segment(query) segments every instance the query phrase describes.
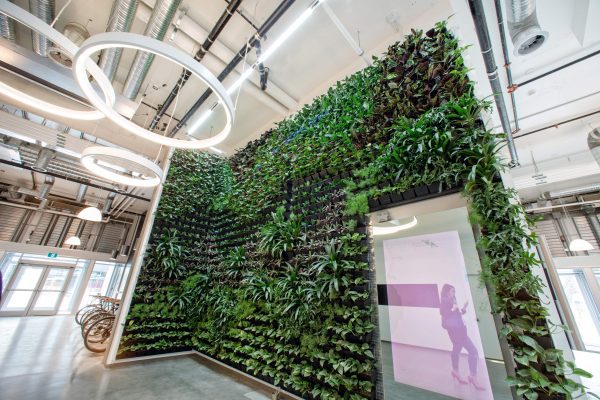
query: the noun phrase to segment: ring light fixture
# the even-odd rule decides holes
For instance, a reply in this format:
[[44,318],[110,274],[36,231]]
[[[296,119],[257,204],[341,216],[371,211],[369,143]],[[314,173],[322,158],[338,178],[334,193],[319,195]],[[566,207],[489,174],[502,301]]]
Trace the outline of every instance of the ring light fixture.
[[[91,172],[98,176],[127,186],[146,187],[154,187],[161,183],[163,178],[163,170],[156,164],[144,157],[127,150],[118,148],[99,146],[92,146],[83,150],[81,157],[81,163]],[[110,164],[100,160],[100,157],[110,157],[119,158],[138,165],[144,169],[152,172],[154,176],[147,179],[143,177],[132,177],[123,175],[115,172],[110,168]]]
[[[63,49],[65,54],[72,57],[77,53],[78,47],[66,37],[35,16],[8,1],[0,1],[0,13],[4,14],[47,38],[60,48]],[[4,82],[0,82],[0,92],[21,103],[26,104],[38,110],[63,117],[81,120],[96,120],[104,118],[105,114],[98,109],[88,111],[68,108],[60,106],[47,102],[16,89]],[[89,58],[83,61],[87,69],[94,78],[98,85],[104,97],[102,103],[112,108],[115,102],[115,93],[111,83],[99,67]]]
[[[165,43],[149,37],[133,33],[123,32],[107,32],[94,35],[83,42],[73,59],[73,71],[75,78],[86,97],[94,107],[103,112],[106,117],[124,129],[140,137],[163,145],[177,148],[194,149],[208,148],[221,142],[227,137],[232,128],[234,117],[234,108],[233,103],[225,88],[211,72],[191,57],[182,51]],[[176,139],[160,135],[146,129],[123,117],[101,98],[95,91],[88,80],[86,71],[90,66],[88,61],[93,53],[102,50],[117,47],[133,49],[152,53],[163,57],[188,70],[211,88],[224,108],[226,116],[226,123],[224,129],[213,137],[199,140]]]
[[392,225],[384,226],[373,226],[372,234],[377,236],[382,235],[387,235],[410,229],[416,226],[418,223],[416,216],[413,216],[411,220],[407,223],[401,224],[399,220],[395,220],[391,221]]

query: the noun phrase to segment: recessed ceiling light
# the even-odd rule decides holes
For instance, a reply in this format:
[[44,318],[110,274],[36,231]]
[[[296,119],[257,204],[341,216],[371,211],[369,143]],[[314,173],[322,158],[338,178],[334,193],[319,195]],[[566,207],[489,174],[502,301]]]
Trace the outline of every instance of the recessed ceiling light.
[[393,220],[388,222],[392,225],[382,226],[373,226],[372,232],[374,236],[385,235],[396,233],[401,231],[410,229],[416,226],[419,223],[415,215],[409,222],[401,224],[399,220]]

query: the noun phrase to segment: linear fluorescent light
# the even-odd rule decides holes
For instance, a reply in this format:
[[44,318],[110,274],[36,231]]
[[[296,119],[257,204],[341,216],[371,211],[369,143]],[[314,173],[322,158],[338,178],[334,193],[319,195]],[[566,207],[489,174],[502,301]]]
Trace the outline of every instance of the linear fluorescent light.
[[396,233],[400,231],[410,229],[416,226],[418,223],[417,219],[414,215],[410,222],[403,224],[397,224],[400,222],[397,220],[389,222],[396,224],[392,226],[373,226],[372,234],[375,236],[382,235],[386,235]]
[[[263,63],[277,51],[284,43],[288,39],[292,36],[295,31],[299,29],[315,10],[319,4],[323,3],[327,0],[315,0],[269,47],[252,66],[243,72],[240,76],[230,87],[226,89],[227,93],[231,95],[251,76],[254,70],[258,68],[259,64]],[[188,128],[188,134],[190,134],[197,130],[208,118],[211,114],[213,110],[209,110]]]

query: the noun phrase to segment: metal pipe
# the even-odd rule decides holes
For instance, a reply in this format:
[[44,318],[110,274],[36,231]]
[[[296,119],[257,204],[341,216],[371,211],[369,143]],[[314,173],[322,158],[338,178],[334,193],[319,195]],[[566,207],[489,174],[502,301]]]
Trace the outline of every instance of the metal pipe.
[[[0,14],[0,37],[4,38],[14,43],[16,41],[16,37],[14,20],[4,14]],[[10,0],[11,3],[14,0]]]
[[517,139],[524,137],[553,128],[555,129],[564,124],[577,121],[600,113],[600,109],[592,112],[588,113],[575,117],[555,123],[555,124],[550,125],[531,131],[521,134],[514,138]]
[[109,214],[114,200],[117,194],[116,192],[109,192],[109,193],[103,207],[102,214],[103,215],[107,215]]
[[[253,48],[256,41],[262,38],[291,6],[296,0],[283,0],[274,11],[261,26],[247,44],[243,46],[216,79],[222,82],[235,68],[244,58],[249,49]],[[168,135],[171,137],[175,135],[187,122],[206,100],[208,99],[213,90],[207,89],[197,100],[176,125]]]
[[[233,0],[228,5],[208,35],[204,42],[196,53],[194,59],[200,63],[213,44],[242,2],[242,0]],[[159,121],[166,112],[177,96],[182,87],[186,84],[192,74],[186,69],[184,69],[179,79],[153,118],[148,129],[155,129]]]
[[481,0],[469,0],[469,6],[473,18],[476,31],[489,80],[495,100],[502,127],[506,135],[507,144],[511,160],[509,164],[511,168],[519,166],[518,156],[514,142],[507,110],[500,81],[498,76],[498,72],[492,48],[483,5]]
[[[54,19],[55,11],[55,0],[29,0],[29,8],[31,13],[43,21],[50,25]],[[32,32],[32,43],[34,52],[42,56],[46,57],[48,48],[52,46],[52,43],[44,36],[37,32]]]
[[596,51],[576,59],[561,66],[555,68],[551,70],[522,82],[515,85],[516,87],[520,87],[528,84],[545,77],[583,61],[600,54],[600,50],[596,50]]
[[515,88],[512,75],[510,56],[506,39],[506,33],[504,25],[504,17],[501,5],[499,0],[495,0],[495,6],[500,35],[502,46],[504,62],[504,67],[506,72],[508,85],[508,91],[510,95],[514,121],[515,133],[520,130],[515,97],[514,92]]
[[[65,216],[69,217],[73,217],[76,215],[58,211],[43,209],[45,210],[40,210],[36,207],[23,204],[19,203],[14,203],[0,200],[0,204],[3,205],[11,206],[24,209],[36,211],[43,213],[47,213]],[[117,220],[113,218],[111,221],[126,224],[132,224],[132,221],[122,220]],[[103,220],[104,223],[108,222],[108,220]]]
[[[81,184],[85,184],[91,187],[104,190],[109,192],[113,192],[116,190],[113,188],[104,186],[92,183],[87,181],[83,179],[72,177],[54,172],[50,171],[46,172],[46,176],[47,175],[62,179],[64,180]],[[10,165],[11,166],[21,168],[27,170],[32,170],[31,167],[22,163],[12,161],[3,159],[0,159],[0,164]],[[151,201],[145,197],[124,193],[124,195],[140,200],[147,201]]]
[[48,198],[47,197],[54,184],[55,180],[56,179],[52,176],[45,175],[44,182],[41,187],[39,192],[35,197],[40,200],[44,200]]
[[[112,32],[128,32],[130,29],[134,19],[139,4],[139,0],[115,0],[111,12],[107,31]],[[113,80],[122,54],[122,48],[103,49],[100,56],[99,66],[110,80]]]
[[[169,27],[182,0],[159,0],[155,6],[147,26],[144,33],[147,36],[162,41]],[[124,85],[123,91],[123,95],[132,100],[136,98],[143,82],[148,73],[154,58],[154,54],[142,51],[137,51],[129,73]]]

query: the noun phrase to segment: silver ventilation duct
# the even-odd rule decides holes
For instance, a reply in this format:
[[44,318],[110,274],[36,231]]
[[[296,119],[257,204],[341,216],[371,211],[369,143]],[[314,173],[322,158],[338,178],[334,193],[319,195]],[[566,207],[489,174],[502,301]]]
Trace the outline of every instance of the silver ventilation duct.
[[[29,0],[29,7],[32,14],[48,24],[51,24],[55,15],[55,0]],[[32,32],[32,36],[33,50],[38,54],[45,57],[47,54],[48,48],[52,46],[51,42],[44,36],[36,32]]]
[[551,199],[565,197],[573,196],[596,192],[600,192],[600,184],[594,184],[590,185],[573,188],[556,191],[553,191],[544,193],[544,197]]
[[12,42],[16,42],[16,38],[14,20],[3,14],[0,14],[0,37],[4,38]]
[[79,203],[83,203],[88,187],[88,186],[84,184],[80,184],[79,188],[78,189],[75,201]]
[[102,215],[107,215],[109,214],[112,207],[112,205],[117,194],[116,192],[110,192],[108,195],[102,211]]
[[594,129],[589,133],[588,138],[588,144],[589,148],[597,162],[600,166],[600,127]]
[[[158,40],[162,40],[166,33],[174,16],[176,11],[182,0],[159,0],[156,4],[144,33],[145,35]],[[136,55],[123,89],[123,95],[131,100],[135,99],[154,59],[154,54],[141,51],[137,51]]]
[[506,9],[509,32],[515,49],[515,55],[518,56],[526,55],[535,51],[544,44],[548,37],[548,32],[542,30],[537,19],[536,4],[536,0],[505,0]]
[[[81,24],[74,22],[66,24],[62,34],[78,46],[90,36],[88,30]],[[48,48],[47,53],[48,57],[59,65],[66,68],[72,68],[72,63],[71,56],[65,54],[62,48],[53,46]]]
[[31,167],[34,171],[43,173],[47,172],[47,168],[50,162],[55,156],[55,150],[45,147],[44,147],[39,150],[37,158],[35,162]]
[[[127,32],[130,30],[140,0],[115,0],[111,12],[107,31],[112,32]],[[122,48],[115,48],[111,49],[107,49],[102,51],[100,56],[99,65],[108,78],[112,80],[116,72],[122,53]]]
[[46,175],[44,181],[44,182],[40,188],[39,192],[35,197],[40,200],[42,200],[46,199],[50,191],[54,184],[55,180],[54,176],[50,176]]

